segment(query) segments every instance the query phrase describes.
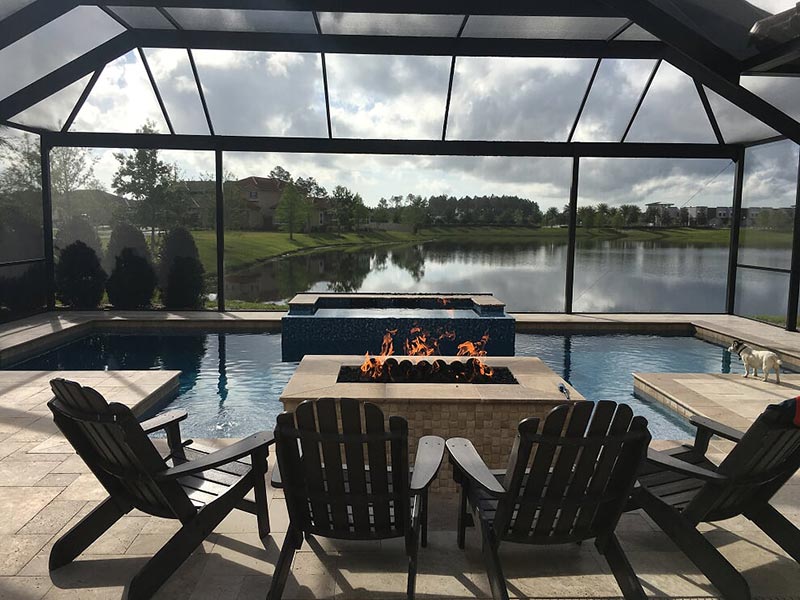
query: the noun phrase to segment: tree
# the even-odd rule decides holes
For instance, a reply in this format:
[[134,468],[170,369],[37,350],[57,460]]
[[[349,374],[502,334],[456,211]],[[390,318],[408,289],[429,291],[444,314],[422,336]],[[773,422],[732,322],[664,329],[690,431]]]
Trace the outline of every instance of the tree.
[[185,257],[192,258],[199,261],[199,252],[195,240],[189,231],[182,227],[175,227],[168,232],[164,238],[159,255],[158,278],[159,285],[163,291],[168,282],[169,275],[173,268],[176,261],[179,257]]
[[56,294],[59,300],[70,307],[81,309],[89,309],[96,308],[103,296],[104,286],[107,276],[100,264],[99,258],[94,250],[80,241],[76,241],[60,251],[59,258],[55,271]]
[[318,183],[313,177],[303,178],[298,177],[294,184],[309,198],[324,198],[328,197],[328,193],[326,189],[320,185]]
[[597,212],[595,207],[586,205],[588,206],[582,206],[577,209],[577,219],[580,226],[588,228],[596,227],[595,226]]
[[409,194],[407,197],[408,205],[404,208],[402,216],[403,222],[411,225],[414,234],[424,225],[428,223],[427,205],[427,201],[420,196]]
[[93,225],[85,217],[76,215],[66,219],[58,229],[54,238],[54,247],[57,252],[64,249],[76,241],[81,241],[92,249],[99,257],[101,250],[101,244],[100,239]]
[[654,206],[649,206],[646,210],[644,214],[644,218],[645,222],[648,226],[658,226],[660,223],[659,213],[658,209]]
[[150,306],[157,282],[155,271],[147,259],[138,253],[133,248],[125,247],[115,259],[115,266],[106,284],[109,300],[114,307],[120,309],[137,309],[146,308]]
[[363,201],[359,195],[354,193],[344,186],[336,186],[332,194],[332,202],[338,225],[340,231],[349,231],[353,229],[358,219],[359,214],[364,214],[360,211],[359,206],[363,206]]
[[389,217],[390,211],[388,204],[388,202],[385,198],[381,198],[379,201],[377,206],[372,210],[373,220],[379,223],[385,223],[389,221]]
[[144,236],[140,229],[128,223],[119,223],[113,228],[108,244],[105,255],[104,266],[109,272],[115,267],[117,260],[122,254],[127,248],[150,263],[150,253]]
[[559,210],[555,207],[550,207],[545,213],[543,219],[545,225],[551,227],[558,224],[559,220]]
[[[55,212],[70,215],[82,214],[74,208],[72,194],[79,189],[103,189],[95,177],[94,169],[99,158],[90,149],[80,148],[58,147],[50,151],[51,190]],[[33,136],[26,134],[17,138],[8,137],[0,147],[0,157],[6,166],[0,175],[0,186],[6,194],[34,190],[41,190],[41,156],[39,144]]]
[[282,230],[288,231],[290,240],[293,240],[293,236],[294,232],[302,228],[307,221],[310,210],[308,199],[303,192],[292,183],[288,183],[284,189],[276,209],[276,216]]
[[269,176],[271,178],[282,182],[286,184],[292,183],[293,179],[290,173],[285,169],[279,165],[277,165],[270,171]]
[[638,223],[641,217],[642,212],[638,206],[629,204],[624,204],[619,207],[619,209],[622,215],[625,226],[632,226]]
[[[149,228],[151,232],[151,245],[155,247],[156,228],[160,225],[165,227],[162,217],[171,210],[168,206],[169,202],[181,199],[180,195],[170,190],[177,179],[175,167],[160,160],[158,149],[138,149],[133,154],[115,153],[114,156],[120,165],[113,178],[112,187],[118,194],[130,196],[135,202],[133,219],[140,225]],[[155,125],[148,121],[137,133],[155,133]]]
[[167,285],[162,291],[162,299],[165,307],[169,309],[198,309],[203,308],[205,300],[204,287],[204,268],[199,260],[191,257],[179,256],[175,260],[169,273]]

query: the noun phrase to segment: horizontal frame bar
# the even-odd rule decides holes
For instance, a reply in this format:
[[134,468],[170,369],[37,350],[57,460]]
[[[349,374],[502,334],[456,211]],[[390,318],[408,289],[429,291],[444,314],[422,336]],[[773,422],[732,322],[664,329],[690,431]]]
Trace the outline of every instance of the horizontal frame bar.
[[541,57],[572,58],[612,58],[649,59],[662,57],[667,47],[660,41],[644,41],[490,38],[438,37],[361,35],[305,34],[225,31],[206,31],[138,29],[130,32],[135,38],[135,46],[141,47],[226,50],[389,55],[455,56]]
[[413,155],[582,157],[657,158],[696,158],[735,159],[741,150],[739,146],[710,144],[586,142],[490,141],[363,139],[229,136],[143,134],[139,133],[113,133],[53,132],[42,137],[52,146],[102,148],[126,148],[258,152]]
[[6,267],[19,266],[29,264],[33,264],[42,262],[46,262],[47,259],[43,257],[39,258],[25,259],[14,261],[0,262],[0,269]]
[[[523,0],[509,0],[499,3],[488,3],[477,0],[463,0],[454,3],[450,0],[382,0],[378,2],[371,0],[170,0],[168,4],[169,8],[220,8],[262,10],[375,13],[504,15],[610,17],[622,17],[619,12],[592,0],[538,0],[534,2]],[[114,0],[113,6],[151,6],[157,4],[156,0]],[[88,2],[84,0],[80,4],[97,5],[101,2]]]
[[791,270],[789,269],[773,267],[768,267],[738,263],[737,268],[749,269],[762,271],[773,272],[777,273],[790,274]]

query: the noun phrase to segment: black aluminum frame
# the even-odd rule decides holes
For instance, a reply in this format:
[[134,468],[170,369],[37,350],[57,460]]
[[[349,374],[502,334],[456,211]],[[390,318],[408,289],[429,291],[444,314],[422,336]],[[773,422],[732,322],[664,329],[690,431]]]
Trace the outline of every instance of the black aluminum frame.
[[[133,28],[100,2],[89,0],[36,0],[0,23],[0,50],[80,5],[97,6],[126,27],[124,32],[0,101],[0,123],[41,136],[45,262],[48,267],[48,307],[53,308],[52,202],[48,156],[53,147],[144,148],[214,151],[216,164],[218,310],[225,310],[224,259],[223,155],[224,151],[263,152],[535,157],[540,156],[573,158],[573,168],[570,201],[569,249],[565,288],[565,312],[572,312],[579,165],[582,157],[733,159],[736,163],[726,301],[726,313],[734,314],[737,268],[755,268],[737,263],[745,148],[786,138],[800,144],[800,123],[739,85],[740,73],[784,74],[800,53],[797,39],[741,62],[649,0],[540,0],[534,3],[516,0],[488,4],[477,0],[465,0],[456,7],[444,0],[388,0],[378,3],[367,0],[170,0],[169,6],[261,10],[311,11],[317,33],[299,34],[223,31],[187,31],[164,7],[154,7],[174,26],[172,30]],[[499,56],[597,58],[596,62],[566,142],[463,141],[446,139],[455,66],[458,56]],[[216,135],[191,49],[317,52],[321,55],[328,138],[257,137]],[[332,131],[325,54],[330,53],[433,55],[452,57],[441,140],[334,139]],[[107,63],[137,48],[171,135],[143,134],[75,133],[68,131]],[[631,143],[625,141],[660,65],[665,59],[692,78],[718,143],[714,144]],[[590,143],[572,141],[603,58],[651,58],[657,61],[636,105],[620,142]],[[465,38],[461,35],[471,15],[614,17],[627,19],[623,26],[605,40]],[[176,135],[143,49],[150,47],[186,49],[209,130],[209,135]],[[457,37],[432,37],[323,34],[317,15],[319,11],[439,15],[464,14]],[[12,123],[9,118],[91,73],[91,78],[60,133]],[[706,86],[780,133],[777,138],[744,144],[726,144],[705,91]],[[797,301],[800,294],[800,185],[797,197],[786,329],[797,329]],[[619,35],[635,23],[662,41],[620,41]],[[155,6],[154,0],[115,0],[114,6]]]

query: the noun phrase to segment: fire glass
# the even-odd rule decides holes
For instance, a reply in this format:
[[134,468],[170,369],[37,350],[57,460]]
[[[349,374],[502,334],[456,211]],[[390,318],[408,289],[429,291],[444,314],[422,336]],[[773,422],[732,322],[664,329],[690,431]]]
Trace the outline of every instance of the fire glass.
[[416,363],[406,359],[400,360],[393,357],[371,357],[376,363],[369,371],[365,371],[362,366],[342,366],[336,382],[343,383],[433,383],[455,384],[459,383],[478,384],[518,384],[508,367],[490,367],[477,358],[470,358],[464,361],[458,360],[447,363],[443,358],[432,361],[422,360]]

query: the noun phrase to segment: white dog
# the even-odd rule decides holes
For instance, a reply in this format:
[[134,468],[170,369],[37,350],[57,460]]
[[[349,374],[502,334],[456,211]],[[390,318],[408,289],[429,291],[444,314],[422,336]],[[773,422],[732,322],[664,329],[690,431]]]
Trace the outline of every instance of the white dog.
[[739,340],[734,340],[728,350],[728,351],[739,355],[745,367],[745,379],[749,376],[751,366],[754,371],[754,376],[758,376],[759,369],[763,370],[763,381],[768,381],[769,371],[774,371],[776,376],[776,382],[780,384],[780,367],[782,363],[777,354],[771,351],[765,350],[755,350],[746,344]]

